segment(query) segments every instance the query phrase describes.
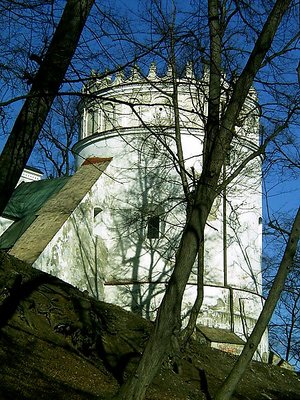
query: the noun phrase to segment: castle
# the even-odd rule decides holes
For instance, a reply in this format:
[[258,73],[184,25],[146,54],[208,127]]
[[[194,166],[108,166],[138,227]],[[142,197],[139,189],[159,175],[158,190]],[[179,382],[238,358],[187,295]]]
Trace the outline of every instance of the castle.
[[[184,76],[174,80],[170,66],[163,76],[158,76],[154,62],[145,77],[135,66],[128,78],[121,72],[100,79],[95,72],[84,87],[80,110],[82,118],[79,141],[74,147],[78,175],[67,196],[72,196],[85,187],[81,197],[69,208],[69,215],[46,247],[29,260],[35,266],[60,277],[99,298],[122,306],[150,319],[154,318],[172,270],[176,248],[186,216],[186,206],[182,181],[192,191],[202,168],[202,149],[207,112],[208,80],[207,71],[200,80],[194,77],[192,66],[188,64]],[[205,233],[204,258],[204,299],[198,319],[199,332],[213,342],[217,327],[232,336],[222,347],[231,351],[243,343],[250,333],[263,306],[261,280],[262,226],[261,161],[255,158],[217,197],[209,217]],[[235,136],[230,154],[224,165],[221,180],[226,180],[241,161],[257,148],[259,141],[259,114],[255,90],[251,89],[236,128]],[[195,266],[187,286],[182,308],[183,324],[185,324],[197,293],[197,267]],[[69,180],[56,190],[56,200],[52,196],[52,204],[66,204],[66,195],[62,196],[62,190],[70,184]],[[266,333],[258,350],[261,356],[269,351]],[[222,108],[226,107],[226,94],[231,88],[223,82]],[[19,256],[20,251],[15,244],[10,247],[10,253]]]

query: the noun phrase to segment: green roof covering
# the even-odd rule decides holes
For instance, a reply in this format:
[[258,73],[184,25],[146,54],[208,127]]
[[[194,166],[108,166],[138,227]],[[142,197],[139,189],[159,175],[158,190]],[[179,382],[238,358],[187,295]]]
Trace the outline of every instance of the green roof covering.
[[3,234],[0,238],[0,249],[10,249],[21,235],[22,235],[35,219],[37,213],[45,203],[49,199],[63,188],[70,178],[69,176],[60,178],[23,183],[22,183],[15,189],[11,198],[3,213],[3,217],[14,220],[15,221]]

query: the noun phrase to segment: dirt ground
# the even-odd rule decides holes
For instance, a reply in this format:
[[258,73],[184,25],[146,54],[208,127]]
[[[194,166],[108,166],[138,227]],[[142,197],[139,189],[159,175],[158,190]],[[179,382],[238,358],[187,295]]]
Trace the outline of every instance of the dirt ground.
[[[110,399],[122,383],[134,369],[152,328],[152,324],[113,305],[95,301],[67,284],[31,268],[0,253],[0,400],[32,400],[36,399],[77,400]],[[193,341],[178,359],[166,362],[148,390],[146,399],[157,400],[171,399],[176,400],[213,399],[214,394],[231,369],[236,357]],[[256,362],[252,362],[232,399],[273,400],[300,400],[300,377],[297,373],[277,367]]]

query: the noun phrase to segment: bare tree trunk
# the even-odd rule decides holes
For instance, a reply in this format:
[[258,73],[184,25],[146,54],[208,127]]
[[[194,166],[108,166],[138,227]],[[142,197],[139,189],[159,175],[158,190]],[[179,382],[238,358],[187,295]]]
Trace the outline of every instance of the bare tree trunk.
[[[154,331],[149,340],[135,374],[124,384],[116,398],[121,399],[132,400],[143,399],[147,388],[156,374],[166,356],[171,353],[173,349],[177,350],[178,346],[177,339],[178,341],[181,325],[180,317],[181,311],[181,301],[188,278],[199,248],[199,244],[203,239],[203,233],[205,221],[205,217],[201,218],[199,210],[193,209],[190,220],[187,224],[181,240],[180,246],[176,258],[176,266],[170,280],[164,297],[159,309],[157,317]],[[210,210],[205,210],[207,214]]]
[[198,316],[203,302],[204,294],[204,242],[201,242],[198,254],[197,271],[197,296],[192,308],[190,312],[188,323],[184,330],[181,332],[180,339],[180,343],[181,349],[185,347],[189,339],[192,335],[194,333],[197,321]]
[[[183,294],[200,247],[204,239],[204,230],[207,218],[217,193],[218,183],[227,150],[232,140],[235,124],[254,79],[264,59],[283,16],[289,5],[291,0],[277,0],[257,40],[256,44],[242,73],[235,86],[225,114],[220,124],[216,112],[219,107],[219,99],[214,99],[209,110],[212,114],[208,116],[212,126],[210,130],[212,134],[208,136],[208,131],[205,132],[204,162],[202,174],[198,182],[193,205],[184,230],[176,257],[175,266],[164,297],[160,306],[155,324],[155,328],[148,342],[135,373],[126,381],[115,398],[119,400],[142,400],[149,385],[156,374],[166,356],[170,354],[171,350],[179,347],[178,342],[181,325],[181,306]],[[210,86],[219,85],[219,54],[221,50],[218,40],[217,39],[210,45],[215,46],[211,51],[211,58],[210,63],[216,67],[210,75]],[[210,31],[212,35],[218,35],[217,31],[219,24],[214,22],[218,19],[218,0],[210,0],[210,21],[212,25]],[[219,97],[217,88],[210,87],[210,93],[214,96]]]
[[[204,135],[203,164],[203,170],[209,165],[209,161],[216,141],[218,139],[220,128],[220,107],[221,85],[221,32],[219,18],[219,0],[210,0],[208,3],[209,27],[210,43],[210,68],[208,104],[208,113],[205,136]],[[219,156],[223,157],[223,151]]]
[[0,213],[1,215],[14,189],[29,158],[38,136],[61,84],[76,48],[82,31],[94,0],[68,0],[61,18],[45,56],[36,75],[33,80],[32,87],[22,108],[16,120],[0,158]]
[[214,400],[230,400],[233,393],[238,383],[242,377],[255,352],[263,334],[270,320],[282,291],[296,252],[300,233],[300,207],[296,216],[293,225],[285,251],[274,281],[260,316],[242,352],[232,370],[227,378],[220,388]]

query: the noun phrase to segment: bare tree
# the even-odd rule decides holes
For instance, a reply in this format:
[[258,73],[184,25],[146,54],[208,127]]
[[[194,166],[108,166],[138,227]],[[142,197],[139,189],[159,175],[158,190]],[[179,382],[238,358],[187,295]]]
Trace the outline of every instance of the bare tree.
[[285,282],[291,268],[297,248],[300,234],[300,210],[299,208],[289,235],[284,254],[279,267],[275,278],[263,308],[263,310],[241,354],[229,375],[221,386],[216,395],[216,400],[230,400],[236,386],[243,375],[257,347],[265,329],[271,318],[279,298],[284,288]]
[[79,119],[77,107],[78,101],[76,96],[66,96],[57,98],[42,129],[41,133],[38,139],[38,143],[35,150],[36,159],[39,165],[43,167],[47,177],[55,177],[71,175],[74,170],[74,163],[71,149],[74,144],[78,134],[79,128]]
[[[299,343],[300,339],[299,334],[299,320],[300,304],[299,281],[299,249],[297,251],[283,290],[274,312],[274,315],[269,325],[269,334],[270,348],[279,359],[275,362],[279,365],[285,361],[296,368],[299,366]],[[277,215],[277,221],[269,224],[266,228],[264,264],[265,272],[265,289],[268,294],[274,278],[274,275],[278,268],[278,258],[282,256],[286,242],[286,237],[290,229],[290,225],[286,219]]]
[[35,143],[64,77],[79,40],[84,25],[94,1],[79,1],[68,0],[60,21],[56,29],[52,40],[39,67],[38,71],[33,80],[31,89],[23,106],[19,114],[1,155],[0,164],[0,180],[1,194],[0,211],[3,211],[14,189],[31,153]]

